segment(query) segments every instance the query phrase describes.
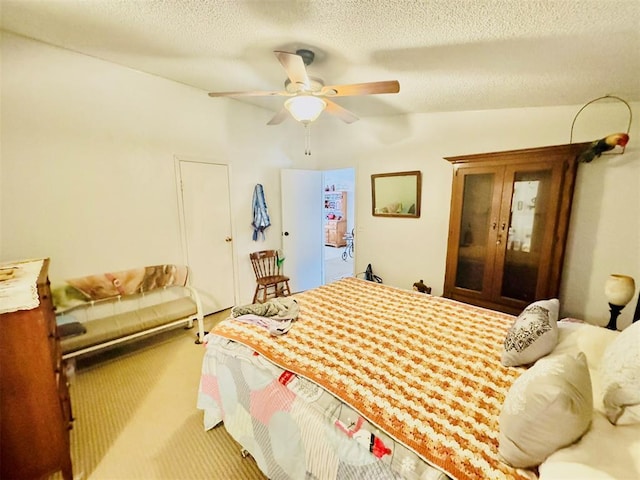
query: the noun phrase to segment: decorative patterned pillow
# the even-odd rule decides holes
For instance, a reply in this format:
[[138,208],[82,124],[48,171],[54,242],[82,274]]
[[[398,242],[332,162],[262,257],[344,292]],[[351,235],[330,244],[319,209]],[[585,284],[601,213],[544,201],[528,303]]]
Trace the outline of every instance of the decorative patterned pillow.
[[555,299],[536,301],[526,307],[517,318],[507,333],[504,343],[504,348],[501,358],[501,363],[506,366],[516,366],[530,364],[551,352],[558,343],[558,329],[557,324],[559,309],[559,300]]
[[601,362],[600,373],[603,394],[603,403],[607,417],[612,424],[619,425],[640,423],[640,322],[636,322],[624,329],[606,349]]
[[578,440],[588,429],[592,419],[593,405],[591,380],[585,355],[581,352],[576,356],[568,354],[542,359],[525,372],[514,382],[505,399],[499,419],[499,454],[505,462],[517,468],[529,468],[540,464],[553,452]]

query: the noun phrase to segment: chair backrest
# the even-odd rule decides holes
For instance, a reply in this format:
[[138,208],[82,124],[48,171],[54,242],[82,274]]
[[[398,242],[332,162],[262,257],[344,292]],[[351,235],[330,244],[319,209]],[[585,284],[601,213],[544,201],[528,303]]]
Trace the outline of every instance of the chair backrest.
[[278,255],[276,250],[264,250],[250,253],[250,257],[256,278],[264,278],[279,275],[280,273],[278,265]]

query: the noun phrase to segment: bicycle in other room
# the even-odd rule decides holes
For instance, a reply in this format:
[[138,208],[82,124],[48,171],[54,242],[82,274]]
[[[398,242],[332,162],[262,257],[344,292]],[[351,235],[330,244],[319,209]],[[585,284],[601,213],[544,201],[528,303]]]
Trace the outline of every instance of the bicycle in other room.
[[347,258],[353,258],[354,250],[354,229],[352,229],[350,233],[345,234],[343,238],[345,239],[347,243],[342,254],[342,260],[347,262]]

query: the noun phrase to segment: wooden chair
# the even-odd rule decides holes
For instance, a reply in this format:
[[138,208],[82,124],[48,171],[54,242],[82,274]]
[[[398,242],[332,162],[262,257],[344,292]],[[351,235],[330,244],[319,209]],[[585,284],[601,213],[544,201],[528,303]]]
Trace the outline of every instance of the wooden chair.
[[257,283],[252,303],[262,303],[266,302],[269,297],[274,297],[287,296],[291,294],[289,286],[289,277],[282,275],[278,262],[278,256],[276,250],[264,250],[250,253],[250,257]]

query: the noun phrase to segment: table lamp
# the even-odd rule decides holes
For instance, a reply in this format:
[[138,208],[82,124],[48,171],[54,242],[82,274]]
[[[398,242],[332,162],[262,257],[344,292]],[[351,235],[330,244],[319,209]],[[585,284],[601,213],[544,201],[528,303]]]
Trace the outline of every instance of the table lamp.
[[617,319],[621,311],[632,298],[635,292],[635,283],[633,278],[627,275],[615,274],[610,274],[605,283],[605,295],[609,303],[610,309],[610,320],[606,328],[613,330],[617,330]]

